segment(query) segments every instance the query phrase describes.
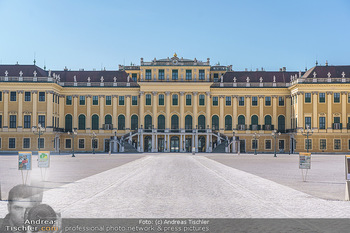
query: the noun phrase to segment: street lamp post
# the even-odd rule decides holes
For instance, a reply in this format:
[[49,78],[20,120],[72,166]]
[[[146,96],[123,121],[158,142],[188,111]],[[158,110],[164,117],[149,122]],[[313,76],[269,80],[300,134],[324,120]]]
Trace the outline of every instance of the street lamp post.
[[95,142],[96,134],[94,131],[91,136],[92,138],[92,144],[93,154],[95,154]]
[[72,157],[75,157],[75,153],[74,155],[75,152],[75,150],[74,141],[75,135],[77,135],[77,133],[76,129],[73,129],[72,132],[68,132],[68,135],[71,135],[73,139],[73,146]]
[[280,131],[278,134],[277,131],[277,130],[274,130],[271,134],[273,138],[274,136],[274,157],[277,157],[276,152],[276,138],[281,135]]
[[310,137],[313,133],[313,131],[314,130],[310,129],[309,125],[307,125],[306,128],[305,132],[302,128],[301,131],[301,133],[302,135],[307,137],[307,152],[309,152],[309,135]]
[[39,123],[37,128],[37,132],[35,129],[35,127],[32,127],[32,132],[36,135],[38,135],[38,151],[40,151],[41,147],[41,135],[43,135],[45,130],[46,129],[42,127],[40,123]]
[[260,136],[259,134],[255,133],[254,134],[254,143],[255,141],[254,150],[254,155],[257,155],[257,144],[258,146],[257,142],[257,138],[261,137]]

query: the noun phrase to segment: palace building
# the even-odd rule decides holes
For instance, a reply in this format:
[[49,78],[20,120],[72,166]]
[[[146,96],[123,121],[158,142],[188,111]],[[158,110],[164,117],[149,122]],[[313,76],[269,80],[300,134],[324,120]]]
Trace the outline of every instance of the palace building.
[[180,58],[175,54],[170,58],[145,61],[141,58],[140,65],[123,66],[119,64],[119,70],[105,70],[97,71],[45,70],[35,65],[0,65],[0,151],[37,151],[38,149],[59,152],[93,152],[186,152],[190,152],[194,147],[196,152],[245,152],[272,153],[276,150],[280,153],[290,153],[307,151],[321,153],[349,153],[350,146],[350,66],[316,66],[303,72],[299,71],[286,71],[285,67],[277,71],[266,71],[262,69],[254,71],[234,71],[231,66],[210,65],[210,58],[204,61]]

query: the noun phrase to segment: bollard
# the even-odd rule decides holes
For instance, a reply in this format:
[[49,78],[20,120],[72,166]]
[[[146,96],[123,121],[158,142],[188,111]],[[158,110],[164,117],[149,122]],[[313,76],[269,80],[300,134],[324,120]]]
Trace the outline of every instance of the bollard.
[[195,155],[195,147],[192,147],[192,155]]

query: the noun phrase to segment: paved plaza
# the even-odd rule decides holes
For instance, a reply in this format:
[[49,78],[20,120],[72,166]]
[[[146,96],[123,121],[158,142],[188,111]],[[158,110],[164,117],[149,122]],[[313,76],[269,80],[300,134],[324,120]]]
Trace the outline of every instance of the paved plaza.
[[[344,161],[344,155],[313,155],[311,169],[308,175],[307,182],[302,182],[301,173],[298,167],[298,155],[280,155],[276,158],[271,155],[265,155],[200,154],[159,154],[115,154],[109,155],[101,154],[91,155],[77,154],[77,158],[72,158],[68,155],[52,156],[51,161],[51,166],[46,175],[46,182],[40,182],[41,173],[38,168],[34,168],[28,179],[38,185],[45,185],[44,203],[49,204],[65,218],[157,218],[161,217],[176,218],[310,218],[350,218],[350,202],[343,201],[345,192]],[[17,156],[0,156],[0,174],[2,185],[2,195],[4,200],[10,187],[21,182],[21,174],[17,169]],[[0,206],[0,217],[4,217],[6,213],[6,201],[1,201]]]

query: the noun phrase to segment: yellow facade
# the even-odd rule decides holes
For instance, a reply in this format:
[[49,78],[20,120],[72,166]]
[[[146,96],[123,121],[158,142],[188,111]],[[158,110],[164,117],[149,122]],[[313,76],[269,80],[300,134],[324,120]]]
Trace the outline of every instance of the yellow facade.
[[[36,66],[0,65],[0,89],[1,93],[0,106],[1,126],[0,130],[1,150],[6,151],[38,150],[38,123],[42,124],[45,130],[41,137],[41,149],[59,152],[69,152],[73,150],[81,152],[92,152],[94,143],[96,152],[108,151],[171,152],[169,151],[190,152],[193,148],[198,152],[246,152],[273,153],[275,149],[282,153],[309,151],[320,153],[346,153],[350,151],[349,121],[350,117],[350,94],[349,66],[336,67],[332,66],[317,66],[305,72],[267,71],[232,71],[232,66],[210,66],[210,59],[205,62],[174,57],[146,62],[141,59],[140,66],[119,66],[119,71],[45,71]],[[75,129],[74,139],[68,132]],[[308,147],[306,141],[308,137],[309,142]],[[276,140],[272,133],[277,135]]]

